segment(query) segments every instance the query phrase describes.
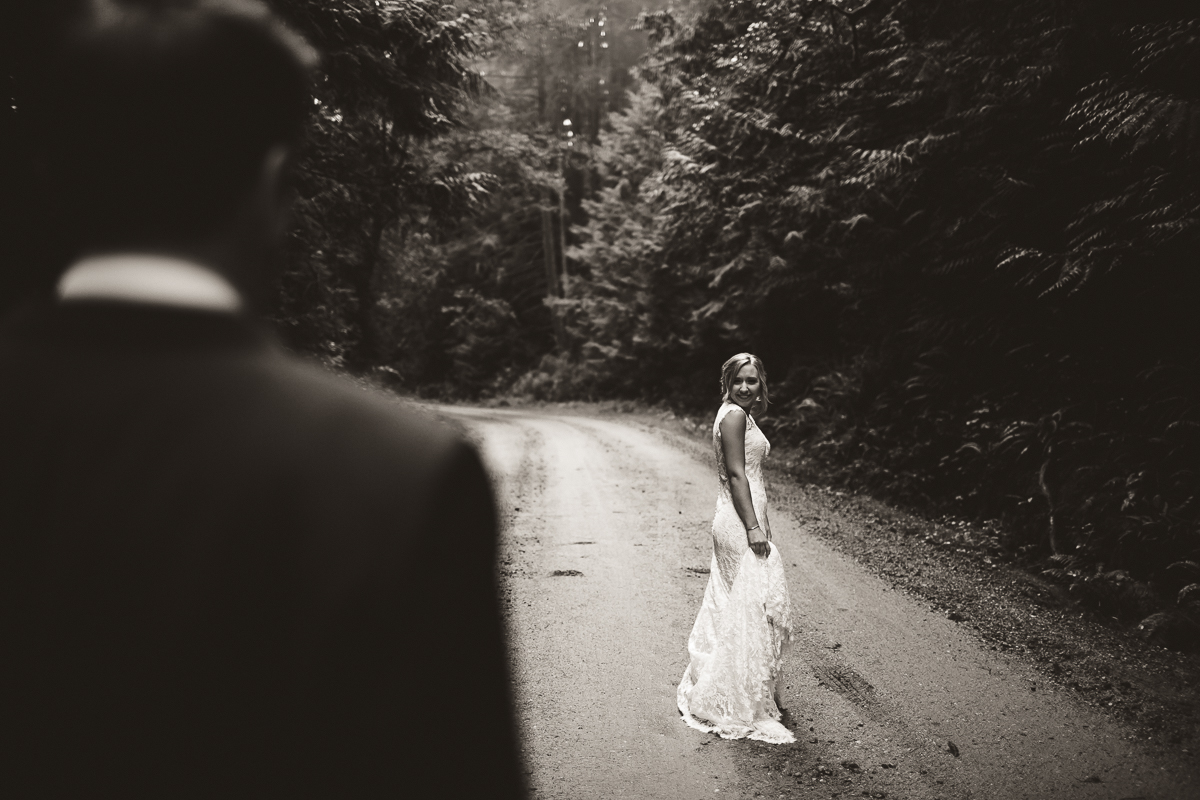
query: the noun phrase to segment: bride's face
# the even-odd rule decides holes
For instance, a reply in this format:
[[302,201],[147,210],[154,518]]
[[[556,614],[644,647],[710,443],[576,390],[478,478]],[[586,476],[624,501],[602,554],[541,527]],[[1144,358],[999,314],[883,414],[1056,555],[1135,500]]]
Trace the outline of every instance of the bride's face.
[[759,396],[761,392],[760,378],[757,370],[751,363],[740,368],[732,382],[730,389],[730,394],[733,401],[745,410],[749,411],[754,402]]

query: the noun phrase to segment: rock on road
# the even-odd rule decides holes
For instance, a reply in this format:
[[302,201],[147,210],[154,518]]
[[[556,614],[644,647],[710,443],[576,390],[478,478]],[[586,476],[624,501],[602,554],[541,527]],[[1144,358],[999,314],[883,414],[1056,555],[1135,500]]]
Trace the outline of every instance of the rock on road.
[[1108,719],[1043,686],[1034,671],[981,645],[943,615],[935,614],[819,541],[786,508],[772,507],[773,536],[785,559],[799,639],[785,668],[781,697],[798,742],[784,746],[720,739],[684,726],[675,707],[675,687],[687,663],[686,641],[706,585],[717,478],[704,443],[632,420],[545,410],[483,409],[454,406],[435,410],[466,427],[495,479],[503,523],[500,570],[512,647],[516,703],[533,798],[863,797],[916,798],[1191,798],[1200,796],[1186,773],[1156,763]]

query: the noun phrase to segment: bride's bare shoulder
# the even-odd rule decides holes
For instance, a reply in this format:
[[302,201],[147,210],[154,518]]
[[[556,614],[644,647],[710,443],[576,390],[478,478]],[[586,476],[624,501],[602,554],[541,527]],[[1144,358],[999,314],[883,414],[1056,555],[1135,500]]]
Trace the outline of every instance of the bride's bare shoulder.
[[723,432],[726,432],[737,429],[743,429],[747,418],[746,411],[734,403],[727,403],[718,411],[717,420],[718,425]]

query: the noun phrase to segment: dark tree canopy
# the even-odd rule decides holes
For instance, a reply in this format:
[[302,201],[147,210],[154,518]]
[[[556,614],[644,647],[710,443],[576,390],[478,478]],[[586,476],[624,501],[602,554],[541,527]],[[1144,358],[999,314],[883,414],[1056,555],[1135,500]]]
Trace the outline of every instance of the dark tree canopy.
[[1196,464],[1200,464],[1198,314],[1200,95],[1190,76],[1200,55],[1200,20],[1182,3],[1155,2],[1112,8],[1081,2],[967,2],[931,5],[900,0],[749,0],[708,5],[688,24],[660,11],[642,19],[654,44],[640,72],[660,97],[615,119],[598,153],[605,186],[585,204],[589,216],[572,254],[586,275],[564,308],[575,342],[569,359],[523,384],[551,393],[640,393],[700,406],[712,399],[713,369],[730,353],[749,348],[766,358],[783,402],[771,422],[773,436],[804,445],[797,471],[956,513],[1009,517],[1020,534],[1012,543],[1055,555],[1054,567],[1099,606],[1145,611],[1148,578],[1172,597],[1186,570],[1165,568],[1200,556]]

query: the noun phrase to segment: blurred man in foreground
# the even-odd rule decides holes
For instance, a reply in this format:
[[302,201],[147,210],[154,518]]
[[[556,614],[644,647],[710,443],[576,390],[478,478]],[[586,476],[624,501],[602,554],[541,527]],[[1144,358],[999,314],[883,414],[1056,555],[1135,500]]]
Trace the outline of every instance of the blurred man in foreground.
[[0,793],[7,797],[517,797],[522,796],[494,571],[496,526],[490,489],[476,454],[462,442],[386,398],[371,395],[284,355],[249,314],[269,284],[285,211],[284,166],[309,110],[310,50],[255,2],[99,3],[66,43],[40,110],[50,155],[79,240],[79,259],[61,276],[55,301],[22,309],[0,327],[0,637],[3,644]]

